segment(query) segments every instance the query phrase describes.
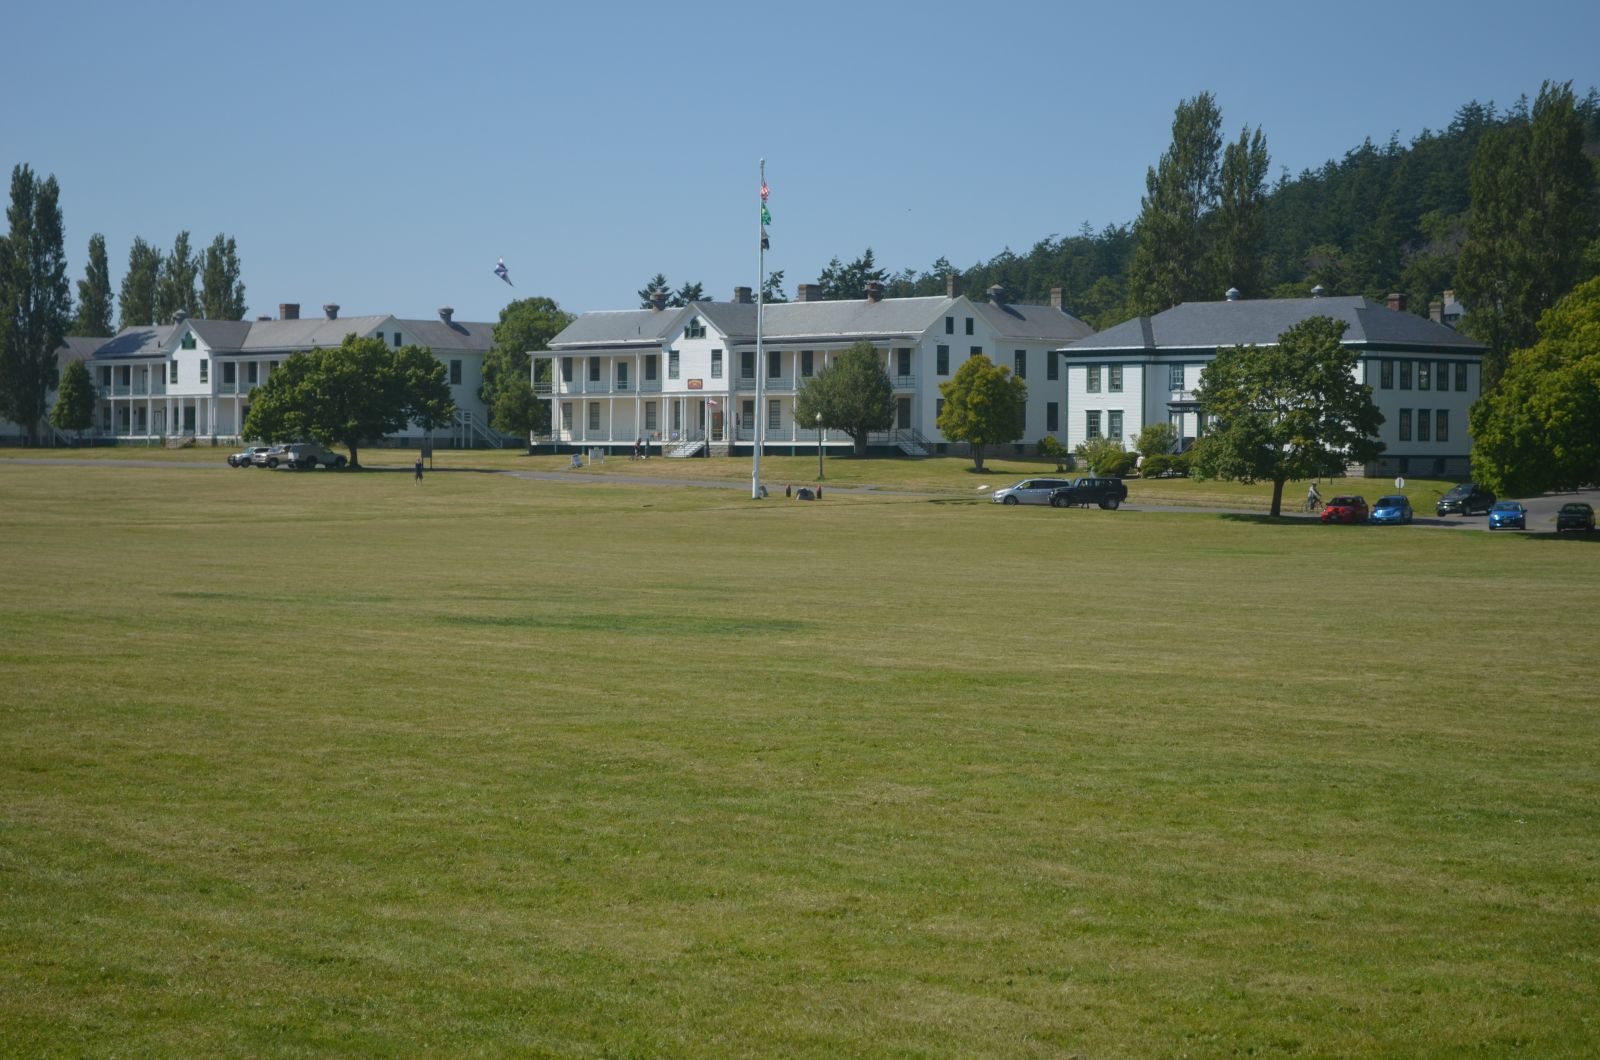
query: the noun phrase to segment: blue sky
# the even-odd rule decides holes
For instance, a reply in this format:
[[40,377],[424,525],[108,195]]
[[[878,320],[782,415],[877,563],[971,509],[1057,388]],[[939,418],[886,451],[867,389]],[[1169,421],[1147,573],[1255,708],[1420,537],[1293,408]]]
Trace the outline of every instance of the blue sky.
[[[1317,165],[1360,143],[1447,125],[1457,106],[1473,98],[1506,106],[1547,79],[1599,84],[1600,5],[1590,2],[1131,5],[1056,3],[555,4],[288,3],[242,6],[157,1],[145,4],[38,3],[8,15],[7,86],[0,101],[0,164],[27,163],[60,179],[73,279],[81,277],[89,235],[104,232],[118,284],[135,234],[166,248],[182,228],[202,247],[220,230],[237,238],[252,316],[295,301],[308,313],[336,301],[344,312],[427,316],[449,304],[460,319],[494,320],[509,298],[543,293],[571,310],[628,307],[651,274],[703,282],[714,299],[756,280],[757,160],[765,156],[774,219],[768,269],[784,269],[790,295],[836,255],[848,260],[870,244],[882,266],[925,268],[942,254],[961,266],[1089,225],[1133,220],[1147,170],[1167,143],[1175,103],[1205,89],[1217,95],[1227,131],[1262,125],[1277,171]],[[490,271],[502,256],[517,287],[508,289]]]

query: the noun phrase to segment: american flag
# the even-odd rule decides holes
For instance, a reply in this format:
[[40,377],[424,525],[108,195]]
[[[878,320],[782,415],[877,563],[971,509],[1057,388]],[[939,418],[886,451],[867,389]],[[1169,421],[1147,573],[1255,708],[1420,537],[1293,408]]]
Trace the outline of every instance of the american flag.
[[760,196],[763,202],[767,202],[769,195],[769,188],[766,182],[763,179],[760,189]]
[[500,258],[494,270],[495,274],[509,285],[514,286],[508,275],[508,270],[504,262],[503,258]]

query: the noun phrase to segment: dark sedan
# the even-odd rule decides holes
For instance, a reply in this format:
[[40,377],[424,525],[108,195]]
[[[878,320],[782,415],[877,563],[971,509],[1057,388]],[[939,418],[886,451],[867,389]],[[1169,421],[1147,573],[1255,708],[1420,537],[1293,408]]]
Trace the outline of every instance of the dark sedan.
[[1475,483],[1464,483],[1454,487],[1436,503],[1436,515],[1458,514],[1465,516],[1475,513],[1486,513],[1495,505],[1496,498],[1494,494],[1485,488]]
[[1565,530],[1593,531],[1597,526],[1593,507],[1587,503],[1573,502],[1563,505],[1556,515],[1556,529],[1558,533]]

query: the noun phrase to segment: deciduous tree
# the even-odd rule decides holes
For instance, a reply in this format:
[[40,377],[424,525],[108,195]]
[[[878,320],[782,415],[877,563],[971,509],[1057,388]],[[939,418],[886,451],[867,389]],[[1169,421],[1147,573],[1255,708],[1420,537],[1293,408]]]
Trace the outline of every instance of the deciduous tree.
[[1176,448],[1178,441],[1178,430],[1171,422],[1159,421],[1148,424],[1141,429],[1135,443],[1135,449],[1139,454],[1147,457],[1171,453]]
[[[501,393],[508,386],[531,383],[529,351],[547,350],[549,340],[572,322],[572,315],[562,310],[554,300],[540,296],[514,300],[503,308],[494,330],[494,344],[485,356],[479,397],[491,411],[491,422],[497,431],[513,432],[494,420],[494,410],[499,407]],[[530,430],[547,428],[549,411],[545,403],[536,401],[530,427],[513,433],[526,433]]]
[[96,232],[89,241],[85,278],[78,282],[78,309],[71,333],[78,336],[111,336],[113,327],[112,320],[113,302],[106,251],[105,236]]
[[56,401],[50,412],[50,423],[59,430],[81,432],[92,427],[97,398],[90,373],[85,363],[80,360],[72,360],[62,371]]
[[158,248],[136,236],[130,249],[128,267],[121,285],[119,297],[119,328],[149,326],[156,323],[157,291],[160,281],[162,258]]
[[71,323],[71,298],[64,251],[64,227],[59,202],[59,186],[53,175],[41,181],[26,164],[14,167],[8,212],[9,231],[0,260],[0,310],[9,318],[0,332],[0,414],[26,429],[30,440],[37,441],[40,424],[47,411],[47,392],[57,381],[56,353]]
[[1022,436],[1027,389],[1025,382],[1013,376],[1008,367],[994,364],[987,356],[979,354],[964,361],[950,380],[939,385],[944,405],[936,420],[937,429],[948,439],[967,444],[977,470],[983,471],[984,451],[988,446],[1016,441]]
[[799,391],[796,406],[796,423],[802,428],[815,427],[817,414],[821,414],[823,428],[843,431],[851,437],[856,455],[864,455],[871,432],[889,429],[893,421],[892,387],[882,360],[870,342],[863,340],[854,344],[817,372]]
[[1516,495],[1571,488],[1600,481],[1600,280],[1599,276],[1581,285],[1540,318],[1538,342],[1512,354],[1499,386],[1475,403],[1469,417],[1473,439],[1473,476],[1498,493]]
[[230,320],[243,320],[248,309],[245,299],[245,287],[240,277],[241,270],[234,238],[218,233],[203,255],[200,303],[202,313],[207,319]]
[[446,425],[453,413],[445,365],[424,348],[413,346],[392,349],[379,339],[347,336],[341,346],[292,354],[252,394],[252,406],[243,428],[244,436],[279,442],[309,437],[325,444],[340,443],[348,447],[351,467],[359,466],[359,446],[399,431],[412,421],[427,430]]
[[1241,346],[1220,350],[1203,371],[1196,395],[1211,425],[1193,449],[1193,470],[1201,476],[1246,482],[1270,481],[1274,484],[1271,515],[1280,515],[1283,486],[1289,480],[1336,473],[1349,463],[1374,460],[1384,448],[1375,437],[1383,418],[1371,399],[1370,388],[1356,380],[1357,354],[1340,343],[1347,325],[1327,317],[1314,317],[1294,325],[1271,347]]

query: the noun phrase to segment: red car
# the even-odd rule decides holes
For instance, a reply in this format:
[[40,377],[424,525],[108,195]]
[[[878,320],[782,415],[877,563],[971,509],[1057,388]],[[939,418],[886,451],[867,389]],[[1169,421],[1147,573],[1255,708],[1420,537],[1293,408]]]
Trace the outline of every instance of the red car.
[[1341,495],[1330,499],[1321,513],[1320,518],[1323,523],[1344,523],[1348,524],[1365,523],[1369,520],[1369,507],[1363,496]]

